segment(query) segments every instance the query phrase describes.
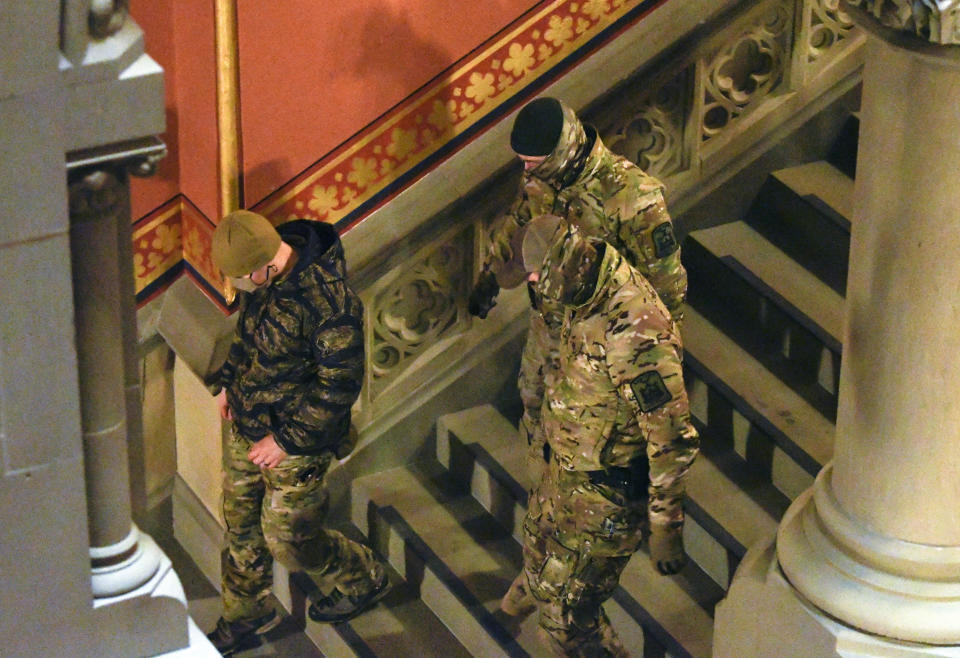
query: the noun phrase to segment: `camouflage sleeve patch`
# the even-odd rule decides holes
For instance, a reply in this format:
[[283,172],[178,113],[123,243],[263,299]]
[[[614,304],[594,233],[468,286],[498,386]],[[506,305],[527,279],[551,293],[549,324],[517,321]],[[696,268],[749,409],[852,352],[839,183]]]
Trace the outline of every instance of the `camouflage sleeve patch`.
[[671,254],[678,249],[678,245],[671,222],[663,222],[655,228],[652,233],[652,238],[657,258],[663,258]]
[[648,413],[657,409],[671,400],[672,396],[658,371],[649,371],[642,374],[630,382],[630,386],[643,413]]

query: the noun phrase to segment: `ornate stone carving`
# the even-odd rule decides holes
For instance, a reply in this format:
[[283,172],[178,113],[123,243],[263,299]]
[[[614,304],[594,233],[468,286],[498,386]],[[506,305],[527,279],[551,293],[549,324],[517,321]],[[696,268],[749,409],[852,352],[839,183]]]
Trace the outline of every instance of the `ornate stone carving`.
[[960,0],[845,0],[851,6],[860,7],[884,25],[896,29],[912,32],[924,39],[937,44],[945,44],[960,45]]
[[651,95],[627,121],[613,127],[609,134],[604,135],[604,141],[613,151],[626,157],[639,165],[646,171],[657,176],[666,176],[680,171],[684,164],[684,130],[690,95],[689,74],[686,69],[683,73],[664,85]]
[[765,8],[734,37],[725,39],[724,44],[706,64],[703,83],[704,89],[702,123],[702,137],[705,142],[718,134],[746,111],[749,106],[773,93],[784,78],[785,67],[790,59],[789,49],[792,31],[794,2],[767,2]]
[[840,0],[809,0],[810,14],[806,45],[807,51],[806,56],[808,62],[813,62],[819,59],[830,49],[849,36],[850,30],[854,27],[850,16],[844,12]]
[[68,188],[70,220],[76,222],[92,221],[120,212],[127,202],[126,185],[113,171],[98,168],[71,172]]
[[374,393],[378,392],[399,375],[411,361],[442,338],[452,334],[461,315],[457,300],[465,298],[467,283],[470,278],[467,236],[461,233],[455,239],[438,247],[417,264],[403,267],[404,271],[377,299],[372,313],[373,337],[370,353],[370,382]]
[[114,34],[122,28],[128,16],[128,6],[129,0],[92,0],[88,17],[88,23],[90,34],[94,39],[104,39]]

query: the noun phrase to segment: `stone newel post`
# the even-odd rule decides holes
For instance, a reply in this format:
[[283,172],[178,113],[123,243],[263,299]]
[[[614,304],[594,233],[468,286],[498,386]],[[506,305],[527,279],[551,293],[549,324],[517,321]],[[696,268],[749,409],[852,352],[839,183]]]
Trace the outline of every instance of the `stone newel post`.
[[[834,460],[821,471],[813,487],[794,502],[780,525],[775,546],[744,560],[744,578],[733,586],[716,619],[716,655],[726,656],[738,651],[777,651],[777,655],[846,655],[854,646],[859,655],[881,655],[895,645],[899,655],[960,656],[960,365],[960,143],[960,2],[857,0],[849,10],[871,34],[865,68],[842,364]],[[747,622],[747,607],[754,607],[756,622]],[[791,638],[768,631],[789,628]]]
[[144,542],[139,531],[132,522],[127,447],[127,413],[123,340],[123,309],[134,302],[122,295],[118,222],[129,224],[128,188],[124,168],[115,164],[110,166],[81,169],[71,174],[70,195],[71,245],[84,454],[93,576],[94,597],[115,596],[139,587],[152,577],[160,566],[161,556],[152,541]]

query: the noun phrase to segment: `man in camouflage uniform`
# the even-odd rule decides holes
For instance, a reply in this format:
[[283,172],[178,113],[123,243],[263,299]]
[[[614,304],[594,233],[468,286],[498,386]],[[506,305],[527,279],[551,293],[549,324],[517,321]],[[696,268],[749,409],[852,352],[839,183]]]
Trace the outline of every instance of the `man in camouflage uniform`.
[[388,584],[385,569],[368,548],[322,526],[329,501],[324,479],[332,459],[345,457],[352,447],[351,407],[360,392],[363,370],[362,304],[347,284],[343,249],[335,230],[327,224],[298,220],[274,228],[265,217],[243,210],[225,216],[213,234],[213,261],[242,290],[236,333],[226,362],[209,385],[216,392],[222,416],[231,421],[231,435],[224,457],[224,518],[226,522],[226,545],[222,554],[222,596],[224,611],[209,639],[225,655],[260,643],[259,636],[279,621],[269,601],[274,556],[291,570],[303,570],[314,580],[320,593],[308,610],[316,621],[341,621],[361,612],[384,594]]
[[[532,101],[519,112],[511,132],[511,146],[525,164],[518,196],[505,216],[494,227],[480,277],[469,302],[470,312],[485,318],[500,287],[512,287],[521,282],[516,240],[521,228],[535,217],[546,214],[556,215],[577,226],[583,234],[611,243],[653,286],[676,322],[681,322],[687,284],[686,272],[680,261],[680,251],[664,200],[662,183],[622,156],[607,150],[593,127],[580,122],[573,110],[555,98],[544,97]],[[520,430],[535,454],[542,442],[538,429],[544,377],[554,365],[555,337],[549,308],[533,314],[521,364],[518,386],[525,408]]]
[[[650,283],[616,250],[600,240],[587,238],[578,228],[545,216],[531,222],[523,248],[528,269],[540,271],[534,285],[539,298],[559,308],[558,368],[548,375],[541,420],[550,458],[530,498],[524,524],[524,575],[539,612],[539,624],[556,654],[572,656],[627,656],[601,605],[613,594],[623,568],[640,545],[644,525],[649,521],[651,562],[661,574],[677,573],[686,561],[682,543],[684,479],[698,451],[698,435],[691,422],[682,372],[682,342],[675,322]],[[529,238],[545,224],[553,239],[545,255]]]
[[[581,123],[572,109],[558,100],[546,97],[533,100],[518,113],[511,134],[511,146],[525,164],[518,196],[507,213],[494,227],[479,281],[470,298],[470,313],[485,317],[500,287],[514,287],[526,277],[519,259],[519,241],[523,228],[532,218],[547,214],[556,215],[579,227],[583,234],[609,242],[651,283],[676,322],[680,323],[688,281],[663,195],[663,184],[633,163],[606,148],[593,127]],[[518,386],[524,409],[519,432],[528,445],[531,476],[535,482],[543,465],[544,440],[540,427],[540,410],[543,401],[544,381],[557,366],[557,319],[547,303],[534,302],[541,310],[530,313],[530,325],[521,360]],[[516,580],[504,600],[503,609],[509,614],[521,614],[530,607],[521,579]]]

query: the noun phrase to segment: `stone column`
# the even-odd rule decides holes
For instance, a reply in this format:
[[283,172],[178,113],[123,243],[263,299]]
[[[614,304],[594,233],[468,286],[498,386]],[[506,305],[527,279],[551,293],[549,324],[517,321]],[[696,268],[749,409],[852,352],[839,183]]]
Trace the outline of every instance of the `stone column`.
[[152,541],[144,541],[131,516],[127,438],[127,403],[124,355],[124,309],[134,303],[122,293],[120,255],[118,222],[129,222],[128,184],[123,166],[114,163],[96,165],[71,171],[69,188],[72,264],[82,425],[94,596],[98,598],[112,597],[136,589],[153,577],[160,565],[161,555]]
[[[960,371],[956,356],[960,351],[960,61],[959,1],[912,3],[895,0],[857,0],[849,10],[870,35],[864,77],[843,355],[834,460],[821,471],[813,487],[795,501],[780,524],[775,547],[759,548],[743,562],[744,579],[738,578],[717,616],[716,655],[730,655],[747,647],[779,651],[777,655],[807,655],[813,645],[832,657],[853,646],[864,655],[884,655],[895,645],[899,655],[960,655]],[[747,621],[745,596],[753,598],[757,622]],[[771,639],[769,628],[790,628],[791,638]]]

